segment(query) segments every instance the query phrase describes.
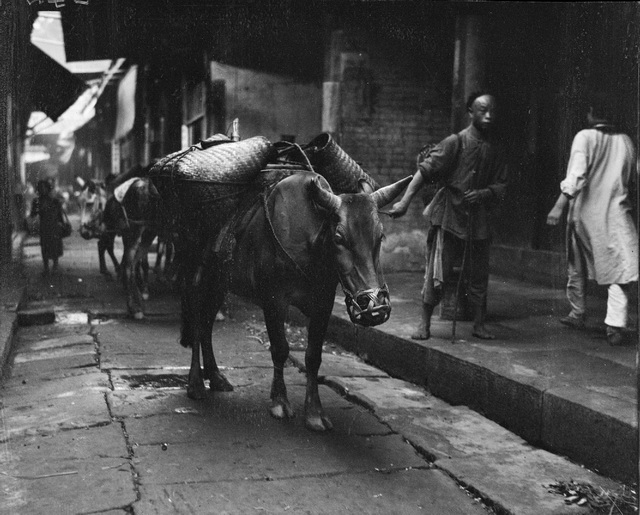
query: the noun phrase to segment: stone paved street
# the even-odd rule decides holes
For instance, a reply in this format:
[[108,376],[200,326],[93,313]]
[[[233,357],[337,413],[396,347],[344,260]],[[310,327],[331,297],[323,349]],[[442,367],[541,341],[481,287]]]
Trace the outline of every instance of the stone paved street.
[[[418,450],[367,409],[349,401],[327,386],[321,386],[322,399],[336,429],[328,434],[314,434],[304,428],[302,416],[285,423],[271,418],[268,411],[271,370],[271,360],[259,311],[234,298],[228,303],[226,320],[215,325],[216,356],[236,390],[217,394],[199,402],[188,399],[184,387],[191,352],[178,345],[179,322],[177,298],[169,289],[156,283],[144,321],[125,319],[120,284],[98,277],[92,245],[75,238],[67,240],[62,274],[48,279],[39,277],[38,246],[26,246],[25,255],[30,279],[31,309],[55,311],[56,323],[19,328],[12,369],[2,388],[2,474],[0,478],[4,513],[240,513],[483,513],[485,508],[443,471],[433,467]],[[293,364],[285,370],[290,399],[299,411],[303,405],[305,377]],[[352,377],[385,378],[384,374],[359,362]]]
[[[214,351],[224,373],[235,387],[233,392],[211,394],[205,401],[188,400],[185,387],[191,351],[179,346],[179,301],[168,286],[153,278],[144,321],[127,318],[120,283],[98,276],[95,246],[74,236],[66,240],[61,274],[48,278],[40,277],[39,248],[28,240],[23,253],[29,281],[29,303],[20,310],[22,326],[17,330],[10,370],[4,377],[0,398],[2,405],[2,434],[0,488],[3,514],[157,513],[310,513],[413,513],[450,514],[499,513],[546,514],[585,513],[581,507],[566,505],[562,497],[547,490],[549,484],[561,479],[576,479],[612,489],[619,485],[551,453],[532,447],[519,437],[464,406],[451,406],[416,385],[394,378],[330,342],[326,346],[320,372],[324,382],[319,393],[335,429],[323,435],[306,431],[301,415],[289,421],[274,420],[268,413],[271,367],[268,340],[259,310],[232,296],[224,307],[225,320],[214,325]],[[285,372],[290,400],[299,414],[304,403],[304,331],[294,324],[287,326],[292,348],[291,361]],[[25,325],[45,321],[49,312],[56,316],[53,324]]]

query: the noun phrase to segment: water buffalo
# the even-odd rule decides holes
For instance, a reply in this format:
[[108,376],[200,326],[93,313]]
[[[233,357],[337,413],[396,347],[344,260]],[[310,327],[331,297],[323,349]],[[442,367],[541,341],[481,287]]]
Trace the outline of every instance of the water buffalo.
[[[120,201],[114,194],[108,195],[106,189],[101,184],[88,181],[79,199],[82,207],[80,235],[86,239],[97,238],[100,262],[100,273],[108,275],[104,255],[105,251],[109,253],[120,278],[123,282],[127,297],[127,305],[130,315],[137,319],[144,318],[142,301],[148,299],[148,273],[149,269],[148,252],[155,238],[158,237],[158,251],[154,270],[162,281],[165,275],[172,276],[175,265],[175,252],[172,235],[162,213],[161,200],[154,186],[146,176],[150,167],[143,167],[138,164],[111,182],[110,188],[114,189],[126,182],[131,183]],[[113,252],[114,240],[117,235],[122,237],[124,249],[122,263],[119,264]],[[160,267],[164,256],[164,268]]]
[[[230,234],[212,234],[207,243],[189,251],[188,256],[200,256],[186,263],[186,282],[182,300],[181,345],[193,348],[187,392],[191,398],[200,399],[206,396],[204,379],[210,379],[210,389],[224,391],[233,389],[216,364],[212,347],[212,324],[227,292],[231,291],[252,301],[262,307],[270,342],[274,370],[271,391],[271,414],[278,419],[293,417],[293,411],[287,396],[283,370],[289,351],[284,324],[289,305],[299,308],[309,319],[307,348],[305,358],[307,381],[305,404],[305,424],[310,430],[323,431],[333,428],[323,410],[318,391],[318,372],[321,362],[322,345],[332,310],[337,285],[341,282],[346,298],[347,310],[353,322],[365,326],[377,325],[387,320],[390,314],[389,294],[380,269],[379,254],[384,231],[377,211],[391,201],[407,186],[411,176],[374,192],[362,181],[360,193],[335,195],[323,177],[313,172],[298,172],[280,181],[239,218],[239,222],[229,230],[233,243],[228,252],[215,252],[220,238]],[[200,366],[201,351],[204,370]]]
[[79,233],[85,240],[97,239],[98,243],[99,267],[100,273],[106,276],[111,276],[106,264],[105,253],[109,255],[117,275],[119,272],[119,262],[114,253],[114,245],[116,234],[115,230],[108,230],[105,223],[104,216],[104,211],[108,197],[107,191],[105,185],[99,181],[89,180],[84,183],[83,188],[78,198],[81,210],[80,228]]
[[122,236],[123,246],[123,256],[121,266],[121,275],[127,298],[127,307],[130,315],[137,319],[142,319],[144,315],[141,301],[148,299],[148,252],[150,247],[160,231],[160,206],[161,200],[155,188],[148,178],[144,177],[132,178],[128,188],[120,202],[115,196],[110,197],[105,208],[105,218],[112,229]]

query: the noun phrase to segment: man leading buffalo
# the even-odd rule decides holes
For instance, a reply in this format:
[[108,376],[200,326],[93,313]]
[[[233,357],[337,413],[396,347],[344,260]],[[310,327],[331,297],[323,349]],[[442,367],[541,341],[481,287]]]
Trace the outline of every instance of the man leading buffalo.
[[495,339],[485,326],[491,238],[489,220],[490,211],[504,196],[506,188],[506,163],[504,150],[495,137],[496,102],[492,94],[474,93],[468,97],[466,105],[470,123],[465,129],[444,139],[427,154],[401,200],[393,205],[390,213],[393,218],[404,216],[413,197],[425,183],[437,183],[439,188],[424,213],[429,225],[427,237],[425,275],[422,291],[422,306],[421,321],[411,338],[423,340],[430,339],[431,318],[435,308],[442,300],[445,289],[456,289],[456,281],[453,276],[454,265],[462,263],[462,273],[466,280],[467,301],[473,310],[473,336],[482,339]]

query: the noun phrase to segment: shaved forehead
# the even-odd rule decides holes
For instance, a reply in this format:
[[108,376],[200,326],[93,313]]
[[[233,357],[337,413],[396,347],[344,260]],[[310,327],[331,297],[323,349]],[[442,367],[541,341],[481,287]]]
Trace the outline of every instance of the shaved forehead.
[[482,95],[476,98],[473,103],[471,107],[486,107],[488,106],[495,107],[496,103],[495,98],[491,95],[485,94],[487,95]]

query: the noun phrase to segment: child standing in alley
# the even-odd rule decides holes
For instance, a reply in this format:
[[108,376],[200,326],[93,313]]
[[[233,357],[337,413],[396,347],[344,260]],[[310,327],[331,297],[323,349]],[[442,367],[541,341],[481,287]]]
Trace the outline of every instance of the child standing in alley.
[[63,255],[62,232],[61,226],[65,223],[65,219],[63,211],[62,205],[59,199],[53,197],[52,193],[53,189],[50,182],[46,180],[40,180],[37,184],[36,191],[38,196],[33,200],[31,210],[30,217],[40,216],[40,221],[39,228],[41,249],[44,269],[43,274],[46,275],[50,274],[49,260],[52,260],[52,270],[55,274],[58,268],[58,260]]

